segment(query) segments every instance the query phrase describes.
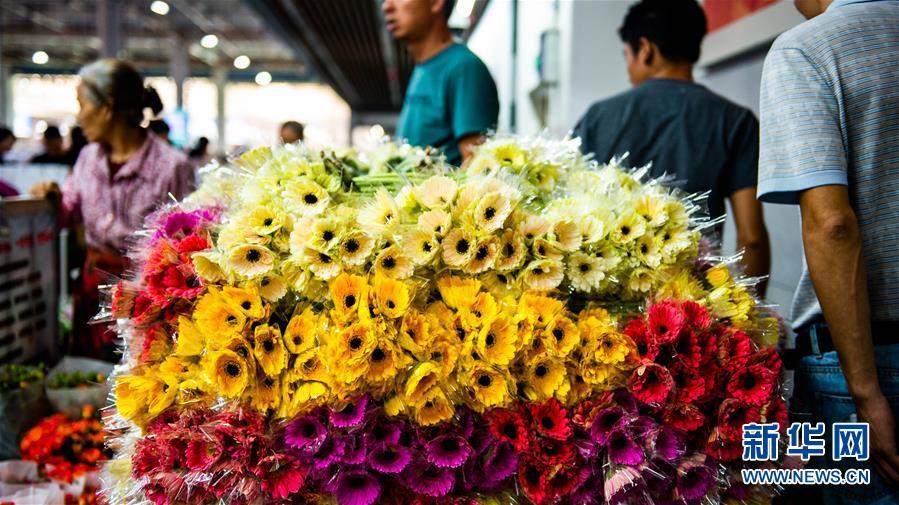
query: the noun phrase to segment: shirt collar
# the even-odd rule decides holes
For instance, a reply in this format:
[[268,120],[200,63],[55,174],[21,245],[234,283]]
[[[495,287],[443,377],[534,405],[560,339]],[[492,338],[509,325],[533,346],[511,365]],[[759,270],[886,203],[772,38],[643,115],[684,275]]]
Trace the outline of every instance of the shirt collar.
[[[148,152],[155,141],[154,134],[148,131],[145,141],[141,148],[132,155],[116,172],[113,178],[114,181],[120,180],[126,178],[132,177],[138,174],[144,164],[144,160],[147,156]],[[105,149],[101,149],[103,163],[101,163],[102,169],[108,173],[108,153]]]

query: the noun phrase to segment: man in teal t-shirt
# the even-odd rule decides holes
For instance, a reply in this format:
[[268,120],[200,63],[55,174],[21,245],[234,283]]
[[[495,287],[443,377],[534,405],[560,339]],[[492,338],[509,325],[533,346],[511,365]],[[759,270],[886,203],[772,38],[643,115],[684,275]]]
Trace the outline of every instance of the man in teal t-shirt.
[[496,85],[484,63],[465,46],[453,41],[447,22],[455,0],[384,0],[383,9],[388,30],[399,40],[405,43],[417,64],[410,81],[397,127],[397,136],[416,146],[432,146],[441,150],[451,164],[460,165],[470,156],[472,148],[481,142],[487,132],[496,128],[499,109]]

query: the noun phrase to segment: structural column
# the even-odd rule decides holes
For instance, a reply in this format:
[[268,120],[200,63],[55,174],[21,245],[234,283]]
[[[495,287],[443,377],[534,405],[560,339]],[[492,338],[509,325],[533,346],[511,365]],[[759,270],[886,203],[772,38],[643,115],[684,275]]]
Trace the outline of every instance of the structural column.
[[169,72],[176,85],[176,106],[178,110],[182,110],[184,106],[183,94],[184,90],[184,81],[189,77],[190,71],[190,64],[188,43],[182,35],[178,34],[172,39],[172,48],[170,58]]
[[98,36],[101,41],[101,56],[105,58],[114,58],[118,57],[121,46],[121,0],[99,0],[97,3],[96,18],[98,30]]
[[225,136],[225,92],[228,76],[228,70],[224,67],[216,67],[213,72],[213,77],[216,87],[217,113],[216,123],[217,127],[218,145],[219,155],[223,155],[227,154],[227,146]]
[[10,70],[6,65],[0,62],[0,124],[13,128],[13,101],[12,82]]

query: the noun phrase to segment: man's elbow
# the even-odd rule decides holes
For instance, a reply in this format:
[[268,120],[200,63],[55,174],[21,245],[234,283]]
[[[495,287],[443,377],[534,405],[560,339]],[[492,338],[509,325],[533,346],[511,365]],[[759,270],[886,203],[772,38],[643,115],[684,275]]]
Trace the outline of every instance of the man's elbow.
[[850,212],[841,212],[831,212],[813,219],[809,219],[803,224],[803,228],[806,234],[811,238],[824,241],[827,243],[844,243],[859,240],[859,234],[858,223],[854,214]]
[[737,242],[740,247],[745,249],[760,250],[767,249],[769,246],[769,239],[767,230],[764,224],[750,229],[738,229],[737,234]]

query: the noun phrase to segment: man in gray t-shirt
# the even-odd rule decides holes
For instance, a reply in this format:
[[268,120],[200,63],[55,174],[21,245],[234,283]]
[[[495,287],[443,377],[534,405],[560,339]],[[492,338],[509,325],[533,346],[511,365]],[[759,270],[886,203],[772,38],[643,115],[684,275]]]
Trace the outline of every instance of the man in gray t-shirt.
[[717,218],[725,213],[725,198],[730,199],[737,231],[737,245],[745,250],[744,265],[749,276],[765,276],[769,273],[770,251],[761,205],[756,199],[756,188],[758,153],[758,124],[752,112],[729,101],[693,82],[692,72],[706,29],[706,16],[695,0],[644,0],[630,8],[619,31],[622,38],[629,76],[635,88],[592,105],[574,128],[573,135],[582,138],[582,150],[602,162],[629,152],[625,165],[638,167],[652,162],[651,175],[674,174],[678,186],[690,193],[710,192],[708,203],[710,217]]

